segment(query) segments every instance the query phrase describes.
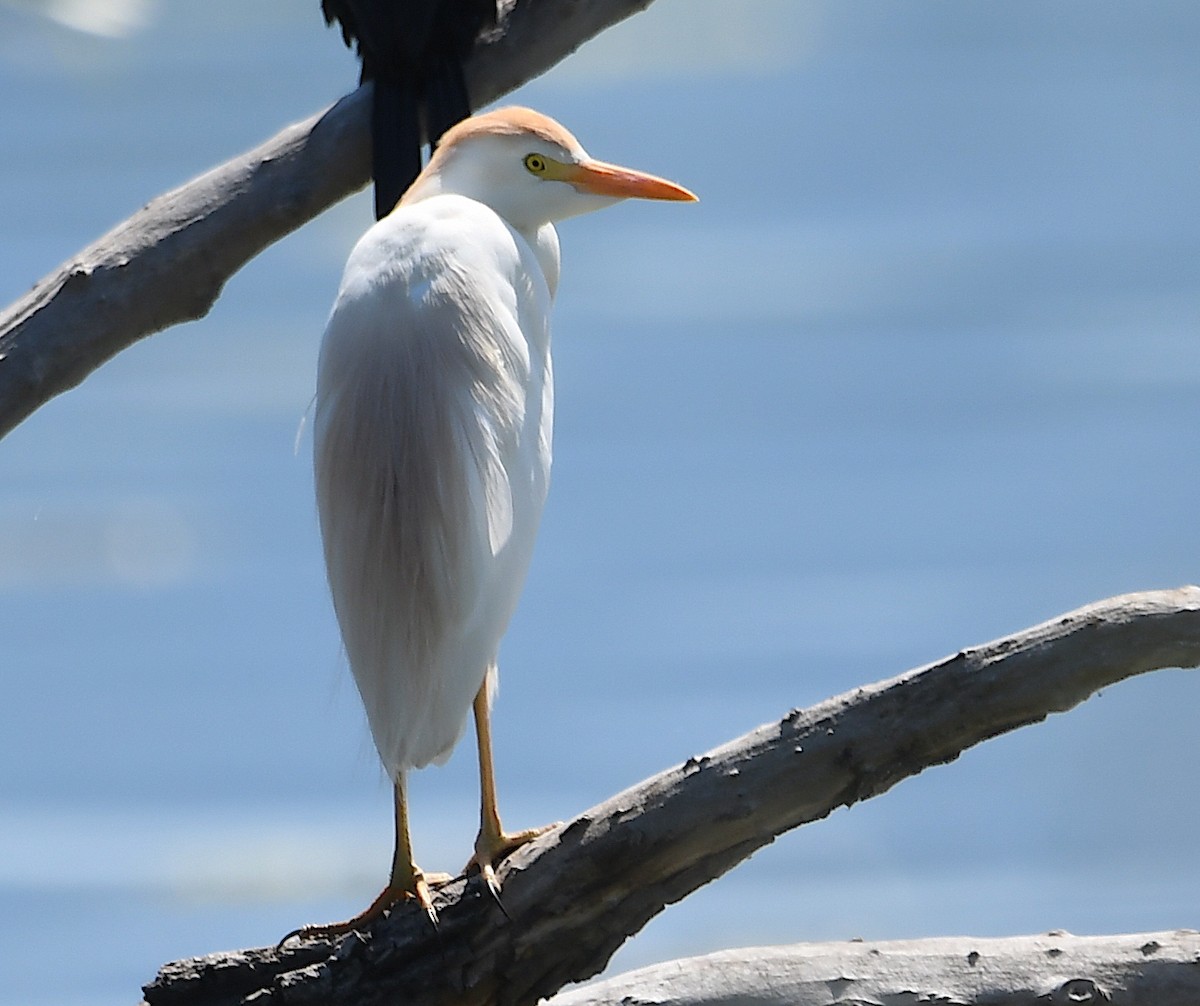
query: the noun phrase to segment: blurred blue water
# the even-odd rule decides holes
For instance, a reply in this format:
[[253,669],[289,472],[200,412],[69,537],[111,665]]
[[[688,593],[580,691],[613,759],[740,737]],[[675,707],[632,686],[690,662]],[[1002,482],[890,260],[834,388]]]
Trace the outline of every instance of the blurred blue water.
[[[504,647],[496,742],[505,818],[516,826],[566,817],[646,776],[786,711],[1118,592],[1195,581],[1200,294],[1200,68],[1194,58],[1200,11],[1189,3],[841,4],[663,0],[516,95],[563,120],[596,155],[675,177],[702,194],[697,207],[625,206],[563,226],[564,277],[556,319],[558,402],[555,482],[526,595]],[[234,278],[209,318],[150,338],[38,412],[0,444],[0,597],[5,615],[0,771],[0,1003],[128,1004],[165,959],[269,941],[301,922],[349,915],[379,886],[390,846],[388,799],[344,668],[320,565],[306,449],[292,445],[311,395],[316,346],[346,253],[369,220],[369,200],[359,195],[271,249]],[[1173,671],[1116,686],[1070,714],[988,744],[882,797],[780,840],[745,866],[666,913],[618,955],[615,967],[757,941],[1067,930],[1097,932],[1196,926],[1196,675]],[[275,3],[147,6],[149,24],[121,39],[81,35],[22,8],[0,7],[0,297],[8,299],[153,196],[322,107],[353,85],[355,64],[315,11]],[[414,778],[414,841],[427,870],[460,867],[475,833],[471,745],[447,767]]]

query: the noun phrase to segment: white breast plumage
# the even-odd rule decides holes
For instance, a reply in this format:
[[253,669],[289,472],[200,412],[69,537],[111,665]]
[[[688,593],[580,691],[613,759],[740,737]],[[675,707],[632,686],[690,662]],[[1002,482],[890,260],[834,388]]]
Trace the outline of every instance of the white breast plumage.
[[331,590],[351,667],[364,701],[379,752],[391,775],[449,756],[513,611],[528,564],[548,483],[552,416],[548,286],[531,245],[487,207],[458,195],[441,195],[396,211],[369,231],[352,253],[321,349],[314,431],[319,509]]

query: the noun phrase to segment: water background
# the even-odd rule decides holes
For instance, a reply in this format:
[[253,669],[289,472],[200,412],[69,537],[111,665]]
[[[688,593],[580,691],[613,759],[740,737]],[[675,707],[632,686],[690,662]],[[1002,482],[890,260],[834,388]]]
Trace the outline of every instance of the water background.
[[[662,0],[513,96],[564,121],[595,155],[676,178],[702,195],[698,206],[629,204],[563,225],[564,273],[554,327],[558,396],[554,486],[524,600],[504,645],[495,729],[503,812],[514,827],[569,817],[630,784],[784,713],[1110,595],[1200,580],[1196,449],[1200,434],[1200,8],[1188,0],[1119,4]],[[390,802],[341,656],[320,562],[306,439],[295,452],[296,427],[312,396],[316,348],[346,254],[371,217],[366,193],[333,209],[237,273],[209,317],[144,340],[0,441],[0,1003],[118,1006],[170,958],[272,942],[295,925],[349,916],[380,887],[390,851]],[[617,955],[613,970],[723,947],[792,940],[1152,930],[1196,925],[1200,677],[1165,671],[1113,687],[1071,713],[988,743],[869,802],[791,834],[656,920]],[[311,2],[0,4],[0,301],[5,302],[150,199],[320,109],[354,86],[357,66]],[[413,840],[426,870],[457,870],[468,856],[478,813],[470,742],[449,763],[413,778]]]

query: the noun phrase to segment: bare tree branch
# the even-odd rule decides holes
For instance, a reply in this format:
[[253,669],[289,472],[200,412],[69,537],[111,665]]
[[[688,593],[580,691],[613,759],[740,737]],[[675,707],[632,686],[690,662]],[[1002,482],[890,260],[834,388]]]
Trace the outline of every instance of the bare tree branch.
[[885,791],[902,779],[953,759],[970,745],[1073,707],[1104,686],[1149,670],[1200,665],[1200,588],[1130,594],[1094,604],[1016,634],[783,717],[700,757],[695,757],[608,800],[514,854],[503,866],[504,912],[481,891],[478,878],[458,878],[436,892],[441,924],[436,932],[416,906],[400,907],[365,935],[348,937],[337,944],[254,950],[183,961],[166,966],[144,993],[151,1006],[253,1003],[462,1003],[528,1004],[599,972],[617,948],[659,911],[735,866],[778,834]]
[[[7,433],[43,403],[76,385],[109,358],[141,338],[174,324],[204,316],[229,277],[260,251],[367,183],[369,176],[369,84],[315,117],[286,129],[261,146],[158,198],[47,276],[0,315],[0,437]],[[545,71],[603,29],[648,6],[651,0],[514,0],[495,34],[481,41],[466,68],[475,105],[485,104]],[[314,12],[314,32],[321,28]]]
[[962,1006],[1043,1006],[1050,1004],[1090,1004],[1110,1006],[1193,1006],[1200,1001],[1200,932],[1181,931],[1121,936],[1079,937],[1063,932],[1003,939],[947,938],[905,941],[801,944],[730,951],[655,965],[551,998],[545,1006],[604,1006],[615,1003],[653,1003],[657,1006],[827,1006],[856,1003],[890,1004],[941,1003]]

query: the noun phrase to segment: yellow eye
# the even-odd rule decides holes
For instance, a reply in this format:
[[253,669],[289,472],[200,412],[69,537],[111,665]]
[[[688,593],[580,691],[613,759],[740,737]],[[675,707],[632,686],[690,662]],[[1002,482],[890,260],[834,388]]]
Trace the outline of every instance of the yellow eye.
[[543,175],[547,170],[547,162],[545,158],[535,153],[531,153],[526,156],[523,162],[528,171],[536,175]]

